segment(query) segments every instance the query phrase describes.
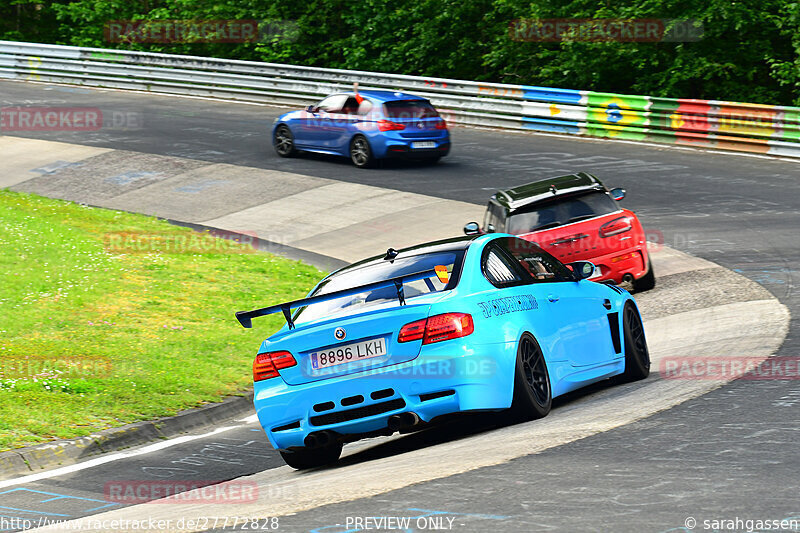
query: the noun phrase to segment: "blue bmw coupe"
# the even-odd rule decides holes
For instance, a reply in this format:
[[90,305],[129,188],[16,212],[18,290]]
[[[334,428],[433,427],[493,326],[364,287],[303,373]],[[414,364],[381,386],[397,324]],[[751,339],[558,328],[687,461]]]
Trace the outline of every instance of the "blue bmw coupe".
[[421,159],[433,162],[448,154],[450,149],[450,137],[447,124],[427,99],[405,93],[379,90],[365,90],[333,94],[303,110],[289,112],[276,119],[272,129],[272,141],[277,154],[282,157],[291,157],[302,151],[348,156],[356,167],[363,168],[371,166],[377,160],[391,158]]
[[305,299],[236,314],[241,324],[250,328],[255,317],[282,312],[287,324],[262,343],[253,365],[255,409],[268,438],[289,465],[302,469],[337,461],[345,442],[421,427],[443,415],[471,411],[511,409],[519,418],[532,419],[547,415],[554,397],[617,375],[628,381],[648,377],[650,361],[641,318],[635,300],[624,289],[587,280],[596,269],[590,261],[564,264],[534,244],[507,234],[491,234],[434,242],[367,259],[334,272],[322,280]]

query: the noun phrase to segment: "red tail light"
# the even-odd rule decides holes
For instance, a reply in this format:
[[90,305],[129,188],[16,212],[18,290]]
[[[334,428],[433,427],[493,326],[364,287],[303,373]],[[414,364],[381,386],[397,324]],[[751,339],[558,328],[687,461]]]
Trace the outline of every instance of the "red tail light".
[[297,362],[289,351],[281,351],[277,352],[260,353],[256,357],[253,364],[253,381],[256,382],[280,376],[279,375],[279,370],[297,365]]
[[631,220],[627,217],[618,217],[602,225],[599,230],[600,236],[604,238],[626,232],[632,229],[632,225]]
[[401,329],[398,336],[398,342],[408,342],[422,339],[424,336],[427,319],[421,319],[404,325]]
[[446,121],[442,120],[438,122],[437,122],[435,126],[435,128],[441,130],[445,130],[447,129],[447,125]]
[[474,332],[474,324],[471,315],[463,313],[448,313],[433,316],[409,323],[402,327],[398,336],[398,342],[408,342],[423,339],[423,344],[429,344],[451,339],[467,336]]
[[403,130],[405,129],[405,125],[393,122],[386,120],[379,120],[377,123],[379,131],[384,131]]

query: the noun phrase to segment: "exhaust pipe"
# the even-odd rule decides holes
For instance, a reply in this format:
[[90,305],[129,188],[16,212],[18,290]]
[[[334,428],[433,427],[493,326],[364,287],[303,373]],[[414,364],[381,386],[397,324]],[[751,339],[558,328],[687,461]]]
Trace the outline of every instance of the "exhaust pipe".
[[321,431],[307,435],[304,440],[304,445],[310,449],[323,447],[333,443],[336,438],[336,434],[330,431]]
[[407,412],[389,416],[387,422],[389,430],[396,431],[401,430],[415,426],[420,422],[420,419],[416,413],[411,412]]
[[631,283],[635,280],[634,279],[632,275],[633,274],[628,273],[624,274],[622,279],[624,283],[625,282]]
[[317,434],[317,445],[321,447],[328,445],[331,441],[332,440],[331,435],[326,431],[324,431]]
[[402,415],[398,414],[390,416],[387,421],[388,427],[390,430],[395,431],[399,430],[403,424],[403,420]]
[[400,415],[402,418],[402,423],[403,427],[412,427],[418,424],[420,420],[419,416],[415,413],[411,412],[407,412]]

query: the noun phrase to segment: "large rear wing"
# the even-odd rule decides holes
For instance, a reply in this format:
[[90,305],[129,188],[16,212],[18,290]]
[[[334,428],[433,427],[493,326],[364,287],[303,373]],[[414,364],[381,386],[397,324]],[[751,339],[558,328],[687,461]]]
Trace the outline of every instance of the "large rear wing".
[[390,287],[394,287],[397,292],[397,297],[400,305],[405,305],[404,283],[426,279],[438,275],[434,269],[427,270],[370,283],[351,288],[271,306],[249,311],[240,311],[235,313],[236,318],[244,328],[251,328],[253,318],[269,315],[282,312],[290,329],[294,329],[294,322],[292,317],[291,310],[297,308],[324,302],[347,296],[358,294],[371,290]]

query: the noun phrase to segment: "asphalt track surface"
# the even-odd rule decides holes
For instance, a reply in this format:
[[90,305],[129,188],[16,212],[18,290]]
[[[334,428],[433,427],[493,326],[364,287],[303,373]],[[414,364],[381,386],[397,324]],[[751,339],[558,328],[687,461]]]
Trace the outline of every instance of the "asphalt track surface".
[[[626,206],[637,211],[652,239],[663,238],[664,244],[720,264],[761,284],[792,311],[791,329],[778,355],[800,356],[798,274],[800,248],[800,166],[795,162],[630,143],[452,128],[454,151],[436,166],[397,162],[372,170],[355,170],[347,161],[320,155],[281,160],[271,151],[267,130],[281,110],[251,105],[21,83],[1,83],[1,106],[96,106],[108,117],[126,117],[128,128],[113,126],[93,133],[41,133],[3,132],[14,135],[272,169],[395,189],[482,204],[492,190],[537,178],[583,170],[594,173],[608,185],[627,188]],[[398,517],[443,516],[454,518],[453,531],[684,531],[688,516],[699,521],[694,531],[711,531],[702,521],[718,519],[780,519],[800,515],[797,493],[800,462],[796,449],[800,429],[800,384],[796,381],[751,381],[741,380],[639,422],[502,464],[407,487],[378,496],[324,507],[281,518],[281,531],[355,531],[353,517]],[[75,498],[101,499],[105,479],[132,479],[145,468],[173,467],[183,459],[187,479],[225,480],[282,465],[280,458],[265,449],[257,425],[241,423],[234,429],[144,455],[15,487],[0,489],[4,503],[12,496],[43,501],[54,497],[30,491],[69,495],[76,509],[91,509],[92,502]],[[385,455],[492,428],[494,421],[475,421],[470,429],[455,423],[434,433],[417,434],[364,453]],[[485,446],[503,446],[486,431]],[[413,521],[411,528],[421,531],[426,523]]]

